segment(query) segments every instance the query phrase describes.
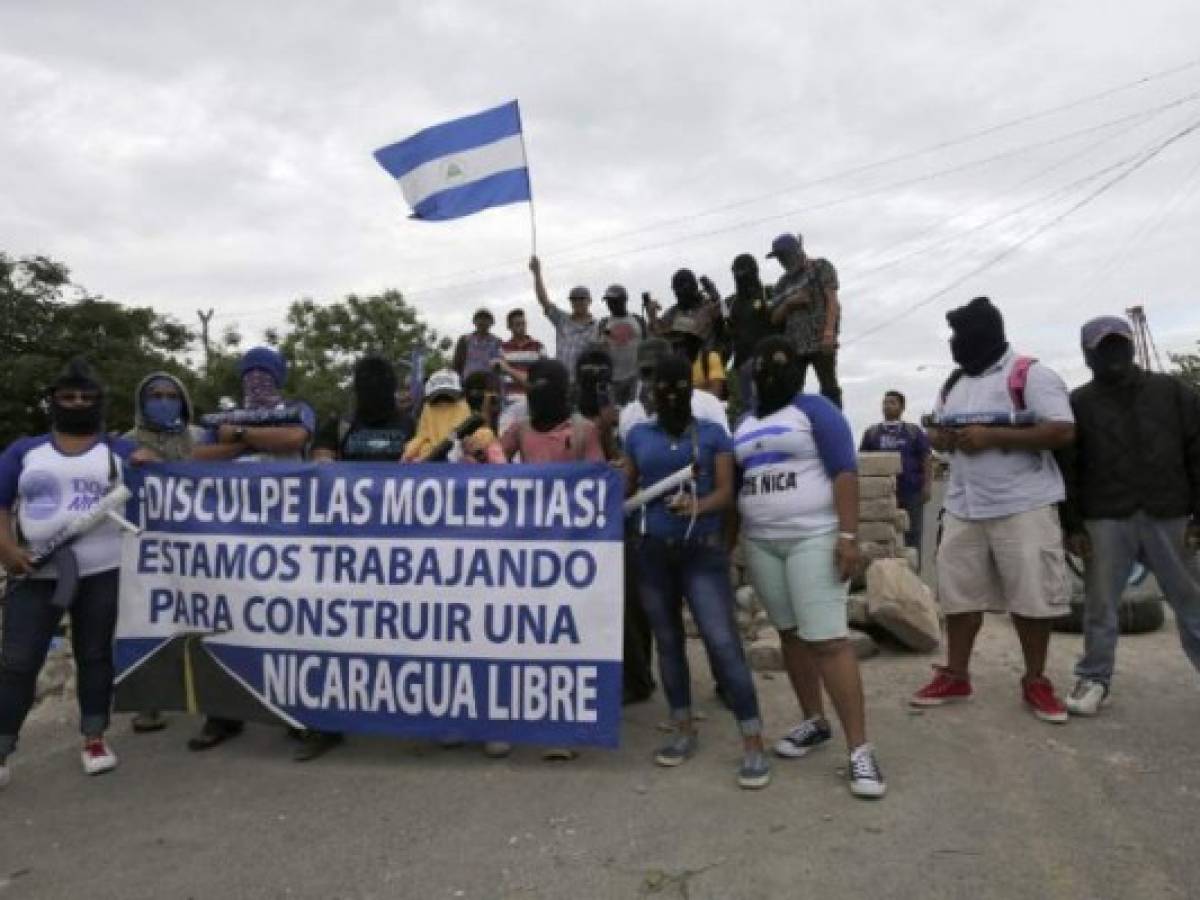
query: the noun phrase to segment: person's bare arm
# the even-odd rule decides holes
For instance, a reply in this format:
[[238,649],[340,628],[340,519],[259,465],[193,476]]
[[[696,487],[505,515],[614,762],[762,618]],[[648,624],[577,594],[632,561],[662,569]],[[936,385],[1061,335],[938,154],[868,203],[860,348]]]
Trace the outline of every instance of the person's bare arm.
[[734,469],[733,453],[716,453],[715,460],[715,479],[714,490],[706,496],[698,498],[689,493],[678,495],[678,499],[670,505],[671,511],[678,515],[686,517],[705,515],[711,513],[724,511],[731,506],[733,501]]
[[194,446],[191,455],[191,459],[197,461],[227,461],[235,459],[247,451],[248,447],[245,443],[238,441],[236,442],[204,444]]
[[529,268],[533,276],[534,281],[535,297],[545,313],[549,315],[553,305],[550,299],[544,283],[540,261],[537,256],[531,256],[529,264]]
[[953,452],[957,447],[957,435],[956,430],[947,428],[931,427],[926,430],[932,447],[939,452]]
[[821,343],[822,348],[826,350],[832,350],[836,348],[837,342],[837,329],[840,316],[840,304],[837,289],[825,288],[826,310],[825,323]]
[[32,569],[32,557],[29,551],[19,545],[15,538],[11,511],[6,508],[0,508],[0,563],[8,575],[13,576],[28,574]]
[[301,426],[293,425],[280,427],[250,427],[245,429],[244,441],[252,450],[275,454],[294,453],[303,451],[310,439],[309,431]]
[[845,471],[838,474],[833,480],[832,485],[834,504],[838,519],[839,535],[835,551],[835,561],[842,581],[849,580],[856,573],[861,564],[861,552],[857,539],[842,536],[857,533],[859,493],[857,472]]

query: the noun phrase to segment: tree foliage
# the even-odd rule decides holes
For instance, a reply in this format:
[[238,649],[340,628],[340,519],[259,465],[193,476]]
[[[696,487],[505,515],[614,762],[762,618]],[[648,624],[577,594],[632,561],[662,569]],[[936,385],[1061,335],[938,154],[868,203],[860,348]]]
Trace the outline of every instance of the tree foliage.
[[13,259],[0,252],[0,410],[0,447],[22,434],[45,432],[49,423],[43,403],[46,388],[70,357],[80,355],[88,358],[107,387],[108,421],[111,427],[126,428],[132,420],[133,394],[138,382],[149,372],[160,368],[184,375],[183,355],[194,337],[188,328],[145,307],[129,307],[93,296],[71,282],[67,267],[41,256]]
[[1176,368],[1175,373],[1191,384],[1195,389],[1200,390],[1200,353],[1193,354],[1171,354],[1171,359]]

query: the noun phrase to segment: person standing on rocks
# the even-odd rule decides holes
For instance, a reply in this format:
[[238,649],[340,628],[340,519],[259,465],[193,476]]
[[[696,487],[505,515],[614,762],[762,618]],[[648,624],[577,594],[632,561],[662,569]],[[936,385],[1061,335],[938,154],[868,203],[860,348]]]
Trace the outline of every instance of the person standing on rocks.
[[683,764],[697,751],[698,741],[692,714],[690,678],[681,611],[684,596],[700,632],[706,650],[729,697],[743,740],[743,758],[737,775],[740,786],[750,789],[767,786],[771,771],[763,748],[762,725],[755,689],[734,623],[730,564],[723,533],[723,514],[733,503],[734,477],[732,442],[727,432],[714,423],[694,419],[691,405],[692,387],[689,363],[676,355],[660,360],[652,377],[656,419],[635,425],[626,441],[624,466],[628,493],[650,487],[687,466],[693,466],[693,488],[652,500],[635,514],[638,534],[635,556],[641,597],[654,632],[659,657],[660,675],[675,731],[654,757],[658,765],[671,767]]
[[839,295],[840,287],[836,270],[828,260],[821,258],[813,259],[806,256],[800,235],[782,234],[774,240],[767,258],[774,258],[784,269],[774,288],[773,324],[782,328],[800,357],[802,374],[811,365],[818,379],[820,392],[838,407],[842,407],[842,393],[838,382],[836,369],[841,310]]
[[[117,619],[121,535],[116,524],[106,519],[53,555],[48,563],[35,569],[33,553],[93,507],[105,493],[121,483],[124,463],[155,458],[147,451],[134,458],[134,443],[104,435],[104,388],[83,359],[72,360],[45,393],[51,420],[50,433],[14,440],[0,456],[0,561],[10,581],[0,641],[0,788],[10,782],[8,759],[16,747],[21,728],[34,702],[37,679],[64,611],[70,610],[72,647],[78,672],[78,698],[82,739],[81,760],[85,774],[96,775],[115,769],[118,761],[105,736],[110,720],[114,673],[112,646]],[[15,537],[18,530],[28,544],[22,547]]]
[[554,327],[556,336],[555,357],[566,369],[569,376],[573,377],[579,355],[587,345],[596,338],[597,324],[590,311],[591,295],[587,286],[575,286],[568,294],[571,310],[569,315],[552,302],[544,283],[540,261],[537,256],[530,258],[529,267],[534,279],[535,296],[543,311]]
[[1020,684],[1024,701],[1039,720],[1066,723],[1068,712],[1044,673],[1053,620],[1067,612],[1069,596],[1062,531],[1057,506],[1065,497],[1064,479],[1052,452],[1071,446],[1075,435],[1074,419],[1065,382],[1048,367],[1013,352],[1006,338],[1002,314],[986,297],[978,297],[946,315],[952,334],[949,349],[958,368],[946,382],[935,405],[935,415],[1032,413],[1037,423],[1025,428],[973,424],[960,428],[930,428],[932,448],[952,455],[942,535],[936,559],[939,604],[946,616],[947,664],[935,666],[935,677],[909,699],[917,707],[936,706],[972,696],[969,663],[984,611],[1009,612],[1023,651],[1025,672]]
[[1084,653],[1075,668],[1077,680],[1066,702],[1070,714],[1095,716],[1109,697],[1119,632],[1118,606],[1132,566],[1139,559],[1152,571],[1173,610],[1182,647],[1194,667],[1200,671],[1200,567],[1196,561],[1200,541],[1200,393],[1175,376],[1145,371],[1136,365],[1132,328],[1124,318],[1103,316],[1084,324],[1081,335],[1082,352],[1094,378],[1070,394],[1078,437],[1068,479],[1068,543],[1074,553],[1085,559]]
[[755,589],[781,639],[782,655],[805,719],[774,745],[776,754],[788,758],[801,758],[830,740],[831,731],[823,709],[822,684],[830,695],[845,733],[849,754],[848,776],[851,793],[861,798],[879,798],[886,792],[886,784],[866,734],[863,690],[856,652],[848,639],[847,604],[849,583],[862,561],[857,541],[858,515],[857,461],[849,425],[839,410],[824,397],[800,392],[803,375],[798,355],[786,337],[772,336],[760,342],[753,362],[757,407],[743,419],[735,432],[734,447],[742,478],[738,506],[747,565]]
[[932,478],[932,455],[928,437],[924,430],[916,424],[902,421],[906,403],[906,397],[897,390],[890,390],[885,393],[882,403],[883,421],[871,426],[864,432],[859,450],[863,452],[897,452],[901,455],[902,469],[896,483],[897,505],[908,514],[908,528],[905,534],[906,545],[917,550],[919,562],[922,551],[924,508],[931,496]]
[[756,348],[761,340],[780,331],[772,321],[772,289],[762,283],[757,262],[749,253],[737,255],[732,263],[732,272],[736,290],[726,301],[728,316],[727,330],[731,339],[740,407],[744,411],[753,410],[757,404],[753,393],[753,370]]

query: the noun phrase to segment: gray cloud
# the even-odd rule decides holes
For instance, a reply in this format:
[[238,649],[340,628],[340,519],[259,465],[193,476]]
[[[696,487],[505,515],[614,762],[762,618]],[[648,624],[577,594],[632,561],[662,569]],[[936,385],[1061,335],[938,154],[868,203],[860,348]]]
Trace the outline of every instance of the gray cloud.
[[843,273],[847,344],[842,361],[851,415],[859,425],[873,416],[881,390],[896,385],[920,408],[936,389],[947,360],[940,329],[946,307],[983,292],[997,299],[1021,348],[1080,375],[1075,336],[1081,319],[1142,301],[1164,349],[1188,347],[1198,334],[1190,274],[1200,227],[1200,189],[1184,197],[1200,136],[1175,148],[993,269],[858,343],[853,338],[955,280],[1085,194],[1088,184],[961,238],[962,232],[1117,161],[1200,114],[1200,103],[904,187],[887,186],[1156,106],[1200,87],[1200,69],[1192,69],[982,139],[797,191],[784,188],[971,132],[1187,62],[1193,54],[1200,8],[1161,0],[1130,8],[1113,2],[1013,3],[655,3],[494,4],[477,1],[428,3],[64,3],[0,7],[0,247],[13,254],[44,252],[64,260],[91,289],[190,319],[201,305],[252,334],[281,321],[288,302],[304,294],[324,298],[394,286],[404,290],[439,329],[455,333],[478,304],[533,306],[524,265],[528,252],[528,212],[518,206],[443,225],[408,221],[401,196],[369,155],[374,148],[438,121],[519,96],[528,133],[541,248],[552,287],[619,282],[663,296],[672,270],[687,264],[729,286],[728,263],[738,251],[764,252],[775,232],[797,229]]

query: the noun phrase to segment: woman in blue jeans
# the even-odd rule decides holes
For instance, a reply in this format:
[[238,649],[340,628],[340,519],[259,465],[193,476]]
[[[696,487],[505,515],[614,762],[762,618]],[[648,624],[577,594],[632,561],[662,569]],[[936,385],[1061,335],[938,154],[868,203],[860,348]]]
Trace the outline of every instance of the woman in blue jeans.
[[733,622],[733,593],[729,578],[729,558],[722,539],[722,515],[733,504],[734,474],[731,438],[716,424],[694,419],[691,410],[691,370],[686,360],[670,356],[657,364],[652,387],[658,419],[635,426],[627,438],[625,466],[629,492],[652,485],[689,464],[695,467],[693,488],[651,502],[635,514],[636,548],[634,556],[641,595],[657,643],[662,681],[674,727],[670,740],[656,753],[655,762],[663,766],[679,766],[694,754],[699,743],[692,718],[690,684],[681,598],[686,597],[706,650],[727,692],[743,738],[744,755],[737,777],[743,788],[762,788],[770,782],[770,770],[763,747],[761,720],[754,686]]

